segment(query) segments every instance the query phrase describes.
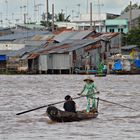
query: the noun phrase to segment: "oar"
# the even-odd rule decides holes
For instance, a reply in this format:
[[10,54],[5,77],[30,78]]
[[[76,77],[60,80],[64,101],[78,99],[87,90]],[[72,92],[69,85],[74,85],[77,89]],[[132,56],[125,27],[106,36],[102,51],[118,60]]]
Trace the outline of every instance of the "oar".
[[[118,103],[113,102],[102,99],[98,97],[99,98],[93,98],[96,99],[98,102],[100,100],[101,101],[113,104],[126,108],[137,111],[136,109],[123,105],[122,105]],[[82,95],[82,97],[86,97],[86,95]],[[77,94],[81,96],[81,93]],[[96,94],[100,92],[98,91],[97,91]]]
[[101,101],[109,103],[120,106],[126,108],[137,111],[136,109],[130,107],[117,103],[109,101],[99,98],[94,98],[100,100]]
[[[42,106],[32,109],[21,112],[20,112],[15,115],[19,115],[23,114],[36,110],[50,106],[62,103],[66,102],[64,101],[61,101],[54,103]],[[82,97],[83,96],[80,96],[76,97],[71,99],[77,99]]]

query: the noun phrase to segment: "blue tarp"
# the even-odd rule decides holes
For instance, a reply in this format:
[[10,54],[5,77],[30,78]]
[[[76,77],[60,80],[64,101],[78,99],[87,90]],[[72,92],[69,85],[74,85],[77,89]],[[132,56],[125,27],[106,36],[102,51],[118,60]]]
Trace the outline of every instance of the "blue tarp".
[[122,70],[122,65],[120,60],[119,60],[115,62],[113,66],[113,70]]
[[134,60],[134,63],[135,67],[140,68],[140,60]]
[[7,56],[6,58],[6,55],[0,55],[0,61],[2,61],[6,60]]

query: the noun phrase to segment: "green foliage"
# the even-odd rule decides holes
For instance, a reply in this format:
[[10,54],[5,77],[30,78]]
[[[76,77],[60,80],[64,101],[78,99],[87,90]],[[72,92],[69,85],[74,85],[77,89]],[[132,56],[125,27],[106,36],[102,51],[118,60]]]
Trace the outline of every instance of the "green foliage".
[[70,22],[69,17],[70,19],[70,15],[68,16],[67,16],[65,20],[66,22]]
[[[40,21],[42,26],[47,27],[48,30],[52,31],[52,22],[48,21],[48,24],[47,21]],[[54,24],[54,31],[57,27],[58,26]]]
[[58,13],[57,17],[57,21],[62,22],[64,21],[64,14],[62,13]]
[[40,21],[40,25],[41,25],[46,27],[46,21]]
[[138,22],[138,27],[140,30],[140,17],[139,15]]
[[127,37],[125,33],[121,33],[121,46],[123,46],[127,45]]
[[103,63],[99,63],[97,66],[97,74],[103,74],[103,70],[104,66]]
[[131,8],[129,4],[121,13],[122,13],[122,14],[129,11],[131,9],[129,8],[134,9],[140,9],[140,5],[139,5],[136,3],[132,5],[131,4]]
[[128,45],[140,45],[140,18],[139,16],[138,22],[138,26],[129,31],[127,35],[126,36],[126,40]]
[[58,13],[58,15],[56,17],[56,21],[61,22],[70,22],[69,17],[70,19],[70,15],[65,18],[65,14],[61,12],[62,13]]
[[134,28],[128,33],[127,37],[127,41],[129,45],[140,45],[140,28]]

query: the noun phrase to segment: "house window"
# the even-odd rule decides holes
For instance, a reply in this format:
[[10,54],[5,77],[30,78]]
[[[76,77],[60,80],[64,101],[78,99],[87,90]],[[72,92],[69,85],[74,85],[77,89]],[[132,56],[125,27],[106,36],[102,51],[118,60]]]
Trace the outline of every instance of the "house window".
[[121,33],[123,33],[123,29],[121,27]]
[[114,29],[110,29],[110,32],[114,32]]
[[118,31],[119,32],[123,33],[123,28],[119,28]]

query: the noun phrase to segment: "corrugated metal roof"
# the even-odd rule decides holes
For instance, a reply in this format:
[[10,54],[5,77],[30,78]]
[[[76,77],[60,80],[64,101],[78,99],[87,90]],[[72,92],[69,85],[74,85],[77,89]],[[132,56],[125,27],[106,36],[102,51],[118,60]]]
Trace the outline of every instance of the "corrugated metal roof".
[[0,55],[8,55],[10,53],[15,52],[12,50],[0,50]]
[[49,34],[47,35],[43,35],[41,39],[42,40],[50,40],[55,36],[53,34]]
[[16,40],[10,43],[13,44],[25,44],[27,47],[27,45],[30,46],[28,45],[33,46],[38,46],[43,45],[48,41],[42,40],[29,40],[31,39],[27,40],[23,39],[20,39]]
[[17,56],[22,57],[26,54],[32,52],[40,47],[34,46],[29,46],[31,47],[26,47],[16,51],[14,51],[8,54],[8,56],[12,57],[13,56]]
[[82,39],[83,39],[93,32],[94,31],[87,30],[83,30],[85,31],[78,31],[75,35],[71,37],[71,39],[75,40],[79,39],[77,40]]
[[36,35],[30,40],[40,40],[41,38],[41,36],[40,35]]
[[40,40],[44,41],[42,40],[46,41],[51,39],[55,36],[52,34],[49,34],[45,35],[36,35],[30,39],[36,41],[42,41]]
[[107,40],[107,41],[112,38],[120,34],[118,33],[113,32],[115,33],[108,32],[110,33],[104,33],[100,36],[96,37],[99,38],[102,40]]
[[100,40],[101,39],[94,39],[96,40],[90,39],[83,39],[85,40],[80,40],[78,41],[80,42],[76,41],[71,44],[72,47],[68,48],[68,51],[72,51],[78,49],[89,45],[94,44]]
[[93,44],[100,40],[101,39],[92,40],[94,39],[85,39],[81,40],[77,40],[72,42],[64,42],[57,44],[56,45],[52,44],[44,50],[40,53],[46,54],[53,53],[59,53],[70,52],[74,50],[76,50],[83,47]]
[[28,59],[34,59],[38,57],[40,55],[38,54],[32,54],[28,56]]
[[138,47],[137,45],[127,45],[129,46],[124,46],[120,48],[123,50],[128,50]]
[[0,27],[0,31],[10,30],[10,28],[8,27]]
[[55,37],[54,36],[54,40],[58,42],[62,42],[65,41],[69,39],[70,41],[70,39],[74,40],[78,40],[83,39],[93,32],[94,31],[85,30],[87,31],[65,31],[61,33]]
[[22,60],[23,60],[27,59],[30,54],[26,54],[21,57],[19,58]]
[[39,24],[17,24],[17,26],[26,28],[31,29],[45,29],[45,27]]
[[31,37],[37,34],[47,34],[50,32],[46,31],[23,31],[19,33],[18,31],[17,33],[8,35],[0,36],[0,41],[13,41],[17,39],[19,39]]
[[42,41],[37,41],[27,40],[26,42],[25,40],[25,45],[28,46],[41,46],[45,44],[47,42],[45,41],[44,41],[40,40]]

